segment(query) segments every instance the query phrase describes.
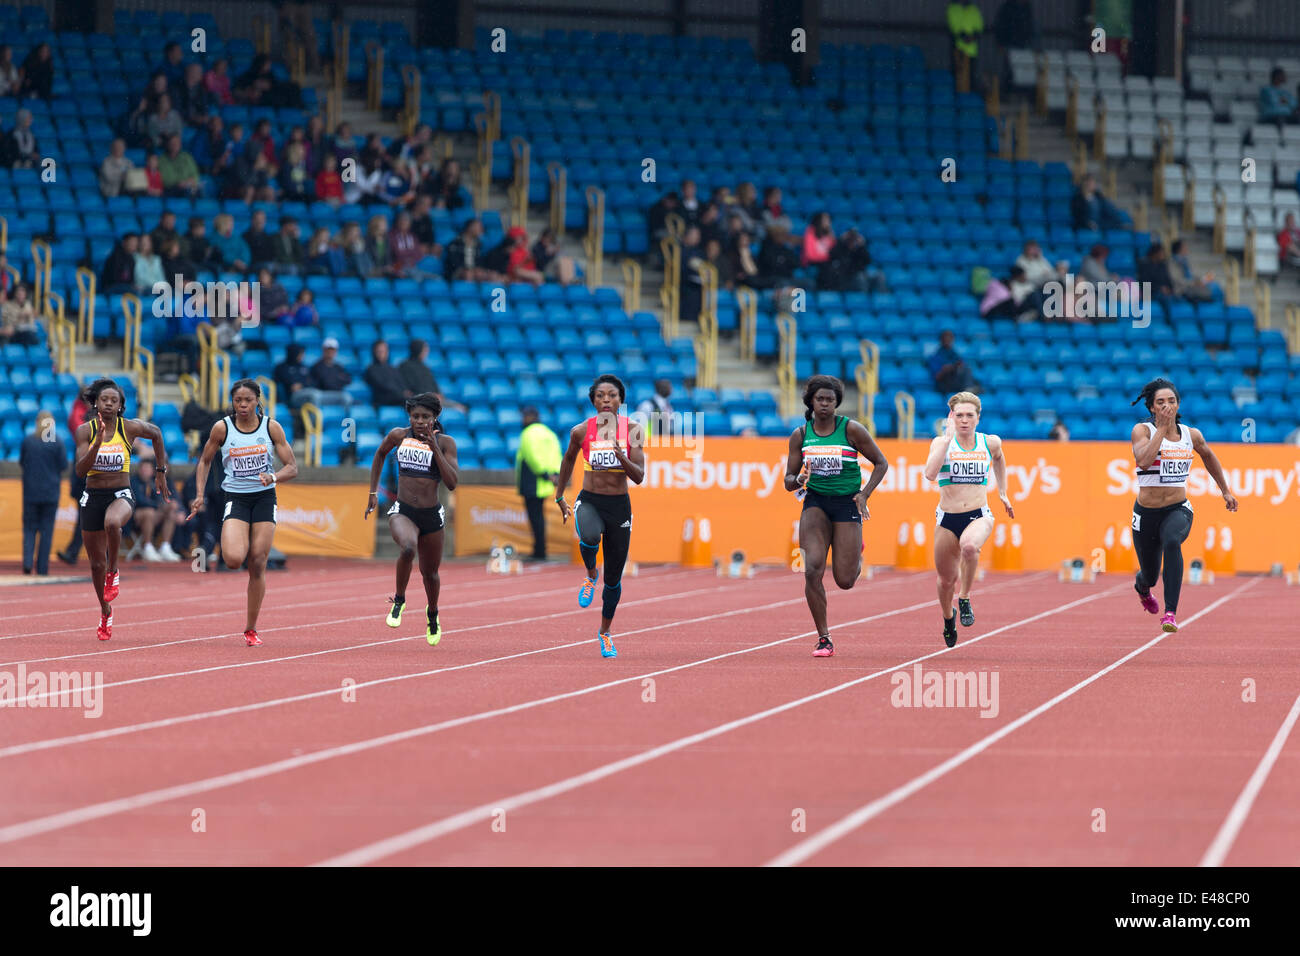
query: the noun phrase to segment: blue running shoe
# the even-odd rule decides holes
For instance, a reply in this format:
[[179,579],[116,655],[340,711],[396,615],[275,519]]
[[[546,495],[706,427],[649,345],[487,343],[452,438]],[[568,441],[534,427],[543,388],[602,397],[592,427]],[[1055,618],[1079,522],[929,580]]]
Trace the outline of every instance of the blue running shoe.
[[602,658],[613,658],[617,657],[617,651],[612,640],[612,636],[604,632],[600,632],[599,637]]
[[586,578],[580,589],[578,601],[580,607],[585,608],[590,606],[594,598],[596,583],[599,578],[600,570],[598,567],[595,572],[594,576]]

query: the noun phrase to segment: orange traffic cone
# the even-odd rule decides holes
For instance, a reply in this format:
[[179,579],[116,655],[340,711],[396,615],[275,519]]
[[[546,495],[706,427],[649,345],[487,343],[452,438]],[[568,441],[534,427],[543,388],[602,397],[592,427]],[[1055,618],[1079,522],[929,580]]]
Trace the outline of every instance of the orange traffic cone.
[[711,525],[707,518],[693,516],[685,519],[683,527],[682,553],[681,562],[684,567],[698,568],[713,566],[711,547]]

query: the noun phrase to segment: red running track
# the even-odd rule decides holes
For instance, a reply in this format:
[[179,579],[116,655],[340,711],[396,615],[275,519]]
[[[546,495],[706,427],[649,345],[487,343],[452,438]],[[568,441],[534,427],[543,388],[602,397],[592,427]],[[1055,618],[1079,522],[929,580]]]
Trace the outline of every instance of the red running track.
[[[428,648],[417,604],[400,630],[383,625],[392,570],[381,563],[294,559],[291,571],[270,575],[257,649],[242,646],[245,576],[172,568],[126,569],[110,644],[94,641],[96,614],[88,582],[7,589],[0,636],[0,673],[74,671],[102,675],[97,719],[72,706],[0,708],[0,863],[11,865],[567,865],[919,865],[1286,865],[1300,858],[1300,734],[1295,732],[1300,663],[1288,634],[1299,592],[1276,580],[1240,578],[1184,589],[1181,632],[1163,637],[1123,577],[1070,586],[1046,574],[990,575],[973,593],[977,622],[950,651],[942,643],[931,574],[889,572],[829,597],[836,657],[815,661],[800,576],[772,569],[746,581],[664,566],[627,578],[616,626],[620,658],[601,660],[595,637],[598,609],[577,609],[574,570],[552,565],[512,577],[488,575],[478,563],[443,568],[443,644]],[[985,679],[985,701],[960,701],[903,697],[919,671]]]

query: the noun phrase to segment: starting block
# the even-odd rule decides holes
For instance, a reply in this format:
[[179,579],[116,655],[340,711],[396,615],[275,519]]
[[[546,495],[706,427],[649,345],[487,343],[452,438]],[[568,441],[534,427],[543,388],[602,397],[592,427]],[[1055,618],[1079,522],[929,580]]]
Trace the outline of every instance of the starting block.
[[731,553],[729,562],[714,561],[715,571],[718,577],[739,578],[752,578],[755,573],[755,567],[747,561],[744,552],[738,550]]
[[1215,579],[1215,571],[1206,569],[1201,559],[1192,559],[1187,566],[1185,578],[1186,583],[1190,585],[1213,584]]
[[1293,571],[1289,571],[1285,572],[1285,578],[1287,585],[1300,585],[1300,565]]
[[1058,581],[1073,583],[1094,583],[1096,579],[1096,573],[1091,565],[1081,557],[1063,560],[1058,574]]

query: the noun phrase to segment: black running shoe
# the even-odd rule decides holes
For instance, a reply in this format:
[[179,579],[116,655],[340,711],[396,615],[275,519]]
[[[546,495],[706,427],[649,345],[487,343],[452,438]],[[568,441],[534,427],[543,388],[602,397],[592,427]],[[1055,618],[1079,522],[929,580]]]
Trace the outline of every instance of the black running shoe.
[[973,625],[974,621],[974,616],[970,600],[966,599],[958,598],[958,607],[960,614],[960,622],[963,627],[968,627]]
[[828,637],[821,636],[813,653],[813,657],[828,657],[833,656],[834,650],[833,644]]
[[943,637],[947,647],[951,648],[956,645],[958,638],[956,614],[956,610],[954,607],[954,616],[944,618],[944,626]]

